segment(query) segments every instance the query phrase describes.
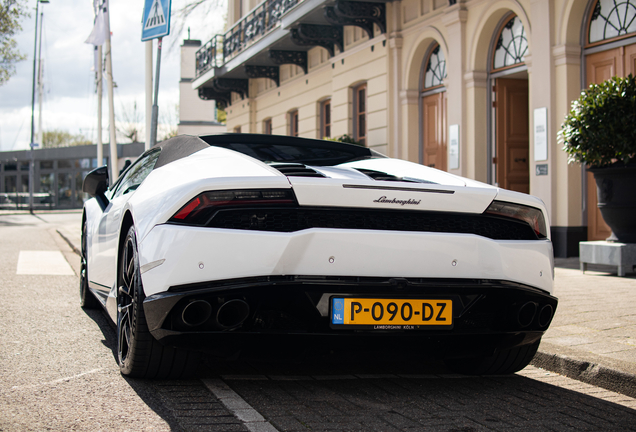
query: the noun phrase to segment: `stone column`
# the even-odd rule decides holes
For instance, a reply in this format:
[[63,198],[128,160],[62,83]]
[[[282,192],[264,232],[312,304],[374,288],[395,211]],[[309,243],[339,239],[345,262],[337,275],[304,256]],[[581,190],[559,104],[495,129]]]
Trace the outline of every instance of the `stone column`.
[[[446,61],[447,78],[444,82],[447,93],[447,125],[459,124],[460,134],[459,138],[460,156],[459,169],[448,171],[459,175],[468,176],[468,164],[472,163],[467,159],[466,138],[467,134],[465,120],[465,98],[464,81],[466,42],[466,22],[468,13],[462,1],[447,8],[442,20],[447,29],[447,44],[449,51]],[[445,134],[448,135],[448,129]]]
[[[554,63],[552,52],[554,25],[553,0],[532,0],[529,14],[532,25],[532,30],[526,29],[528,35],[531,52],[531,56],[526,56],[525,61],[528,68],[529,86],[529,105],[530,147],[529,151],[530,159],[530,193],[542,199],[547,206],[550,219],[554,219],[554,206],[556,198],[555,190],[556,186],[555,177],[556,139],[557,125],[554,100],[555,100],[555,86]],[[535,162],[534,140],[535,136],[534,109],[547,107],[547,160]],[[536,164],[547,164],[548,175],[536,175]]]
[[461,175],[483,182],[488,182],[487,174],[489,164],[493,163],[488,158],[488,114],[486,105],[488,88],[488,74],[484,71],[471,71],[464,74],[466,116],[463,129],[460,126],[460,138],[464,144],[460,149],[460,163],[465,167]]
[[389,46],[389,50],[390,54],[389,61],[390,66],[388,75],[390,84],[389,88],[389,131],[390,135],[389,144],[389,155],[396,158],[406,158],[408,144],[402,138],[402,129],[400,126],[403,119],[401,115],[400,92],[402,88],[401,76],[402,68],[401,64],[403,40],[401,32],[401,15],[400,10],[402,2],[396,2],[391,3]]

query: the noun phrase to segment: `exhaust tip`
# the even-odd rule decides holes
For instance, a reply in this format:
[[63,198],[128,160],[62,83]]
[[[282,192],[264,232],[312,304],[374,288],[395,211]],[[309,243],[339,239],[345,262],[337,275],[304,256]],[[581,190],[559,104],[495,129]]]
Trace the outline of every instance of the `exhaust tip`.
[[538,323],[539,327],[544,328],[546,328],[550,323],[553,317],[554,310],[552,306],[548,304],[542,307],[539,312],[538,317]]
[[520,326],[524,328],[529,326],[533,321],[535,317],[537,310],[537,303],[533,302],[527,302],[522,306],[520,307],[517,316],[517,321]]
[[227,329],[234,328],[240,326],[247,318],[249,314],[249,306],[245,301],[238,299],[232,299],[222,304],[219,308],[216,315],[216,320],[220,327]]
[[201,300],[195,300],[186,305],[183,311],[181,316],[182,320],[187,326],[194,327],[204,324],[208,320],[211,315],[212,309],[211,305],[207,301]]

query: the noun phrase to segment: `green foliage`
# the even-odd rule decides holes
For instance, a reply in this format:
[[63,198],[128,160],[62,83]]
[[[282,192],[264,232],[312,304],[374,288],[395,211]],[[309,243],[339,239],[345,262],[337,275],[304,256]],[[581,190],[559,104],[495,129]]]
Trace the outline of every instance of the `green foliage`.
[[360,146],[364,146],[364,145],[357,141],[351,136],[347,134],[337,137],[332,138],[330,137],[324,137],[323,139],[325,140],[334,141],[352,144]]
[[569,162],[585,163],[592,167],[604,167],[620,160],[626,164],[636,159],[636,80],[631,74],[626,78],[615,77],[598,85],[592,85],[581,93],[580,97],[572,103],[571,112],[566,116],[559,134],[559,141],[564,145],[563,149],[569,154]]
[[0,86],[7,82],[11,76],[15,73],[15,63],[27,58],[17,50],[17,43],[12,37],[21,30],[20,20],[29,15],[25,8],[24,0],[0,0]]
[[225,110],[219,109],[217,107],[217,122],[224,124],[226,124],[227,120],[227,114]]
[[42,137],[43,142],[41,148],[49,148],[64,147],[93,144],[86,137],[81,134],[74,135],[66,131],[55,129],[56,130],[44,131]]

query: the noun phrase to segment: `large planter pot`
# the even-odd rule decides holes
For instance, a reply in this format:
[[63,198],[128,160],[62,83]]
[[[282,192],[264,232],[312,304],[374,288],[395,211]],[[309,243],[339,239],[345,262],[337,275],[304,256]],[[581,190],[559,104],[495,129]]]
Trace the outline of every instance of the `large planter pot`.
[[598,207],[605,221],[612,230],[612,235],[606,240],[627,243],[636,243],[636,164],[632,163],[627,165],[621,163],[605,168],[592,168],[588,170],[593,173],[597,187]]

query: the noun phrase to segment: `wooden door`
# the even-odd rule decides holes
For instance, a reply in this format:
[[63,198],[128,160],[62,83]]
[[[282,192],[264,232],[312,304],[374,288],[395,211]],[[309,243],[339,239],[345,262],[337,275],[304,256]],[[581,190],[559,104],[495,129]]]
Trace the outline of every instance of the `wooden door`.
[[447,167],[446,123],[446,92],[442,92],[422,98],[423,110],[423,153],[424,165],[446,171]]
[[632,44],[624,47],[624,72],[625,76],[630,75],[628,74],[636,75],[636,44]]
[[506,189],[525,193],[529,193],[529,140],[528,81],[521,79],[497,79],[495,85],[496,129],[496,175],[498,185]]
[[[609,79],[614,76],[623,76],[624,72],[623,67],[624,47],[618,48],[586,56],[586,87],[593,83],[597,84]],[[588,241],[604,240],[611,235],[611,230],[603,219],[597,204],[597,195],[596,184],[593,175],[587,172],[587,219],[588,223],[587,236]]]

